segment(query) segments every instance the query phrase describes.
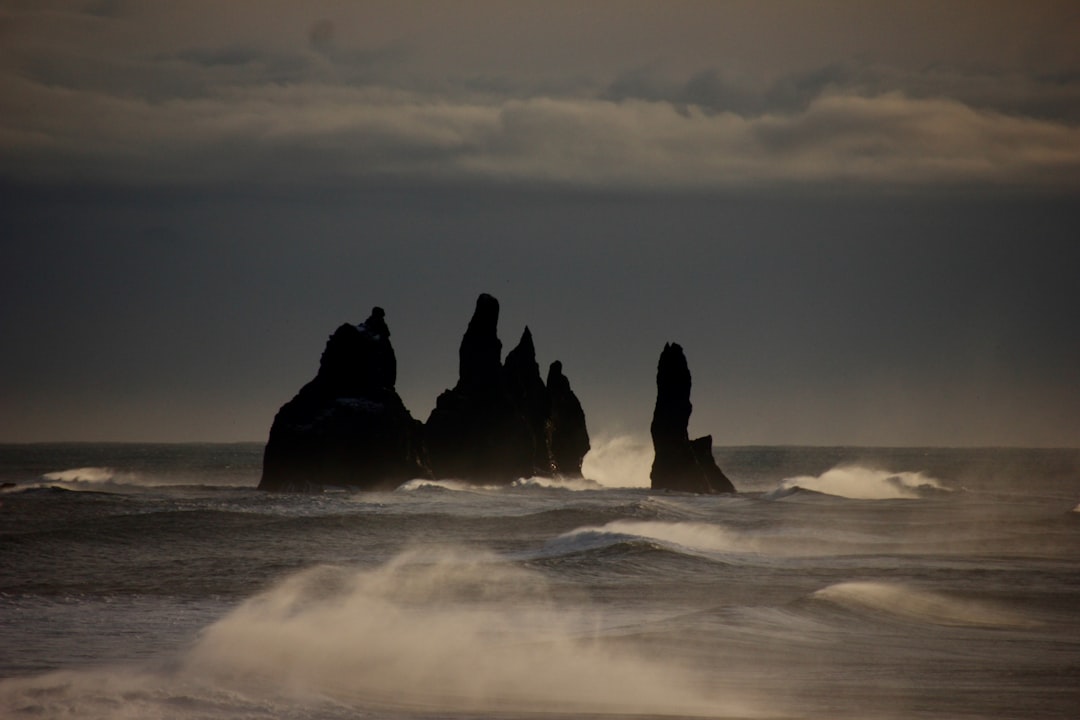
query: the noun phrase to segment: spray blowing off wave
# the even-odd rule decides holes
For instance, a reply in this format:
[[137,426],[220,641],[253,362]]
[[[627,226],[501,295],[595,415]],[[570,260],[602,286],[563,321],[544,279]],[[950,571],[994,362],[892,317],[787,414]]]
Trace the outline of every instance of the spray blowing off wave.
[[117,471],[112,468],[104,467],[85,467],[47,473],[45,473],[42,477],[49,480],[67,482],[102,482],[113,481],[118,475]]
[[654,456],[654,451],[650,440],[627,436],[617,436],[596,439],[592,440],[592,447],[583,460],[582,473],[586,477],[606,487],[649,487],[651,483],[650,474]]
[[40,477],[46,481],[41,487],[56,486],[71,490],[100,490],[151,487],[167,484],[162,482],[157,482],[152,479],[135,472],[125,471],[120,471],[110,467],[81,467],[46,473]]
[[764,544],[751,537],[716,525],[706,523],[618,520],[599,527],[582,527],[562,535],[547,544],[548,551],[561,553],[583,552],[627,541],[646,541],[656,543],[677,551],[697,555],[712,555],[722,553],[761,552]]
[[[545,477],[518,478],[509,487],[518,488],[557,489],[575,491],[596,490],[602,487],[595,482],[584,478]],[[479,485],[459,480],[443,480],[415,479],[407,482],[398,487],[397,491],[404,492],[435,489],[459,492],[482,491],[500,491],[505,490],[505,486],[499,485]]]
[[747,713],[746,707],[720,707],[706,699],[687,673],[604,647],[593,635],[596,619],[555,606],[540,576],[500,564],[494,558],[450,553],[431,558],[409,553],[371,572],[324,566],[299,573],[249,601],[206,630],[187,660],[190,668],[247,687],[253,685],[330,697],[353,706],[380,706],[447,710],[669,713],[716,715],[717,711]]
[[896,583],[862,581],[835,584],[813,593],[814,598],[831,602],[838,605],[892,615],[906,620],[951,626],[1007,627],[1032,627],[1039,624],[1017,613],[986,602],[955,597],[923,590]]
[[86,466],[45,473],[40,476],[43,482],[35,484],[21,486],[24,488],[59,487],[67,490],[116,492],[120,493],[137,492],[145,488],[159,488],[183,486],[205,485],[239,487],[251,486],[252,480],[241,473],[233,475],[214,475],[212,483],[207,483],[206,478],[195,473],[187,474],[164,473],[156,471],[141,471],[125,470],[104,466]]
[[786,479],[781,484],[781,489],[801,488],[830,495],[852,499],[916,499],[922,497],[926,492],[947,491],[937,480],[921,473],[911,472],[892,473],[887,471],[854,465],[836,467],[818,476],[802,476]]
[[[783,528],[769,529],[745,529],[698,521],[616,520],[601,526],[582,527],[563,534],[546,544],[545,555],[553,556],[592,552],[624,543],[646,542],[660,547],[668,551],[723,563],[762,562],[767,558],[779,560],[841,553],[847,555],[872,554],[881,552],[882,538],[869,534],[838,529],[810,532],[804,530]],[[899,548],[891,546],[894,552]]]

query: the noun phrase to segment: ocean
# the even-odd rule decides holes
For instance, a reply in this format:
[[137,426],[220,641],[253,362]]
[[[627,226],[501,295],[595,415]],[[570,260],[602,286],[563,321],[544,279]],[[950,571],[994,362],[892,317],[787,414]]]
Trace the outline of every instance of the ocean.
[[1080,450],[748,447],[715,449],[717,461],[741,493],[732,497],[648,492],[649,445],[626,438],[594,441],[584,481],[525,480],[504,488],[415,481],[388,493],[269,494],[257,491],[262,445],[45,444],[0,446],[0,702],[2,718],[371,718],[375,719],[599,717],[836,718],[1080,718]]

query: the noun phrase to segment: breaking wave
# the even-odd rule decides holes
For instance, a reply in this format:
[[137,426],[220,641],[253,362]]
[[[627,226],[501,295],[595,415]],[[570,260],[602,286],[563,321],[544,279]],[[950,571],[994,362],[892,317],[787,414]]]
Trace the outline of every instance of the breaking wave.
[[598,527],[583,527],[563,534],[547,543],[546,549],[549,553],[568,554],[591,551],[629,542],[647,542],[684,554],[703,555],[712,555],[720,553],[758,552],[762,549],[762,544],[740,533],[709,523],[617,520]]
[[396,488],[394,492],[409,492],[421,490],[440,490],[458,492],[469,492],[483,490],[496,490],[501,488],[495,485],[482,485],[459,480],[434,480],[422,478],[407,481]]
[[184,664],[191,672],[225,678],[239,688],[268,687],[287,692],[328,696],[352,706],[406,707],[415,710],[609,712],[705,715],[749,711],[734,701],[708,698],[702,684],[687,671],[640,657],[624,648],[606,648],[596,633],[597,622],[587,611],[556,606],[541,575],[500,563],[494,556],[445,552],[433,556],[409,552],[372,571],[323,566],[300,572],[244,604],[205,631]]
[[612,487],[650,487],[650,475],[654,454],[651,440],[629,436],[600,437],[591,441],[591,448],[583,460],[582,471],[583,475],[603,486]]
[[583,478],[557,477],[550,478],[537,476],[528,478],[520,478],[509,485],[479,484],[453,479],[446,480],[414,479],[404,483],[396,489],[405,492],[436,489],[457,492],[496,491],[512,488],[531,488],[554,489],[577,491],[600,490],[603,486],[594,481]]
[[883,470],[854,465],[834,467],[819,476],[802,476],[785,479],[777,490],[782,491],[798,488],[824,494],[853,499],[917,499],[929,493],[949,491],[939,481],[920,472],[906,472],[894,473]]
[[120,472],[110,467],[82,467],[42,474],[42,478],[51,481],[65,483],[121,483],[138,484],[140,476],[130,472]]
[[595,481],[585,478],[557,477],[552,478],[542,477],[521,478],[513,483],[511,487],[557,489],[576,491],[589,491],[602,489],[602,485]]
[[145,489],[175,487],[254,487],[253,478],[242,473],[215,474],[210,483],[205,473],[195,472],[186,473],[146,472],[119,469],[107,466],[86,466],[45,473],[40,476],[40,482],[19,484],[19,490],[59,488],[65,490],[122,493],[138,492]]
[[162,481],[136,472],[122,471],[109,467],[80,467],[41,474],[42,483],[22,486],[26,489],[55,487],[76,491],[128,491],[149,487],[158,487],[173,484],[167,481]]
[[815,592],[811,597],[845,607],[890,615],[904,620],[951,626],[1008,627],[1032,627],[1040,624],[1020,614],[985,601],[969,599],[927,591],[899,583],[859,581],[834,584]]

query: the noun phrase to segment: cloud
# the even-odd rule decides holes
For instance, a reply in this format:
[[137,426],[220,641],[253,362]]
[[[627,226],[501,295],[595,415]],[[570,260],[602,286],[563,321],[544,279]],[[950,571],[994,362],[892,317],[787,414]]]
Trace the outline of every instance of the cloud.
[[383,178],[429,182],[483,181],[616,189],[709,189],[783,184],[966,185],[1076,189],[1080,182],[1080,128],[1065,123],[980,110],[949,98],[915,98],[896,92],[868,96],[839,92],[822,94],[797,111],[743,115],[658,100],[447,95],[383,87],[322,84],[272,84],[218,88],[207,96],[156,101],[8,79],[3,90],[7,109],[0,121],[0,153],[8,181],[178,184],[251,183],[302,187],[310,183],[361,181]]
[[[1073,192],[1080,186],[1080,79],[1066,62],[1053,71],[970,69],[940,65],[915,68],[852,60],[789,68],[779,74],[718,64],[680,75],[659,62],[604,76],[616,60],[624,69],[633,53],[609,48],[610,57],[583,67],[579,75],[519,62],[502,35],[479,25],[467,13],[443,18],[462,33],[462,47],[450,51],[430,20],[383,5],[367,13],[330,4],[302,11],[287,3],[268,14],[240,1],[219,28],[176,5],[75,4],[58,2],[39,12],[27,4],[5,17],[5,48],[0,54],[0,178],[9,183],[112,184],[166,186],[230,185],[295,189],[355,182],[484,183],[673,191],[782,186],[902,188],[972,186]],[[637,29],[616,24],[596,35],[609,40],[636,37]],[[107,10],[103,17],[57,10],[73,8]],[[551,39],[575,40],[563,30]]]
[[1080,123],[1080,73],[1068,72],[1037,74],[986,68],[976,69],[939,65],[913,70],[876,63],[848,60],[789,73],[770,79],[743,72],[712,68],[695,73],[684,81],[666,76],[659,67],[636,68],[621,74],[600,93],[602,97],[616,101],[634,99],[670,102],[681,107],[696,107],[713,112],[732,112],[744,115],[802,112],[814,101],[827,94],[872,97],[898,92],[913,99],[951,99],[978,110],[1030,117],[1072,124]]

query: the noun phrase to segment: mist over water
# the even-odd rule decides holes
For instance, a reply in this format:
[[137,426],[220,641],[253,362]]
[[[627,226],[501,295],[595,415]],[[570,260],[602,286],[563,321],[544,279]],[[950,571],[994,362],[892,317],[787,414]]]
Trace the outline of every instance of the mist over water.
[[432,553],[408,552],[369,572],[324,565],[301,572],[247,602],[206,630],[185,662],[191,670],[237,681],[323,694],[351,704],[401,706],[419,710],[710,714],[725,706],[732,712],[747,712],[730,700],[706,699],[701,683],[685,669],[651,660],[625,649],[604,647],[595,632],[595,611],[556,604],[542,575],[503,564],[496,556],[474,551],[461,550]]
[[1079,452],[809,448],[719,448],[716,456],[742,493],[710,497],[645,490],[652,449],[635,439],[614,438],[596,443],[583,480],[525,478],[509,487],[483,487],[459,481],[414,481],[390,493],[283,495],[255,492],[261,447],[79,446],[3,448],[0,479],[15,484],[0,495],[0,718],[326,718],[745,717],[906,719],[1072,717],[1080,702],[1075,670],[1080,664]]

